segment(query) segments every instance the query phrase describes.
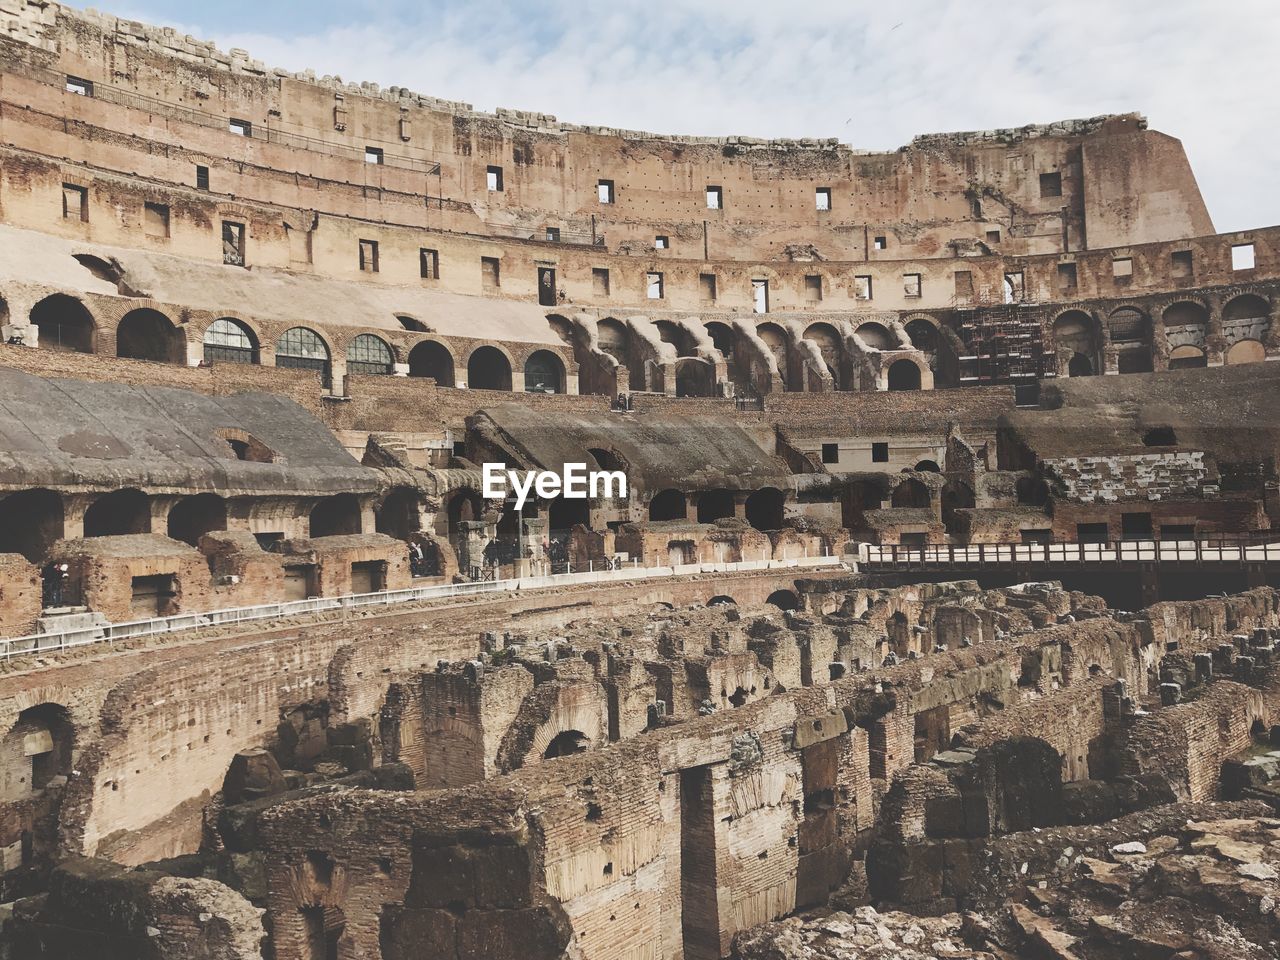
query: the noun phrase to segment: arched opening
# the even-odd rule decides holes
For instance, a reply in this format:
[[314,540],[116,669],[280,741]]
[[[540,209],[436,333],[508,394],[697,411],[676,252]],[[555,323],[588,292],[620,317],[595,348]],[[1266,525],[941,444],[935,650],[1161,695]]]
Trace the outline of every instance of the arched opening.
[[668,565],[673,566],[690,565],[698,562],[697,548],[692,540],[685,539],[669,541],[667,545]]
[[831,375],[835,389],[842,389],[845,385],[841,372],[844,366],[843,361],[842,339],[839,333],[832,325],[822,322],[812,324],[805,330],[804,339],[812,342],[818,348],[826,368]]
[[446,534],[455,546],[461,531],[461,524],[465,522],[473,522],[481,519],[483,510],[483,502],[478,493],[463,488],[452,493],[446,503],[445,515],[447,522]]
[[313,538],[328,536],[358,534],[362,533],[361,507],[358,499],[354,494],[344,493],[322,499],[311,510],[309,518],[309,536]]
[[565,381],[564,364],[558,355],[546,350],[538,350],[531,354],[525,364],[524,373],[525,382],[524,386],[525,392],[550,393],[565,393]]
[[1030,506],[1042,506],[1047,503],[1049,496],[1048,486],[1043,479],[1036,477],[1019,477],[1016,483],[1016,495],[1019,503]]
[[1225,363],[1229,365],[1262,362],[1266,360],[1266,351],[1264,345],[1258,340],[1241,340],[1230,347],[1225,356]]
[[648,515],[650,521],[686,520],[687,515],[687,501],[685,495],[682,491],[674,489],[669,489],[658,492],[650,501]]
[[1091,376],[1096,374],[1093,362],[1089,357],[1082,353],[1075,353],[1070,359],[1068,365],[1068,377],[1074,377]]
[[896,508],[928,508],[930,504],[930,494],[928,486],[916,478],[908,478],[901,481],[894,490],[891,499],[892,506]]
[[1203,348],[1188,343],[1174,348],[1169,355],[1168,366],[1170,370],[1207,367],[1207,357]]
[[259,347],[258,342],[252,331],[245,324],[230,318],[220,318],[215,320],[207,327],[203,337],[203,359],[205,364],[224,363],[255,364],[259,362]]
[[227,508],[225,499],[213,493],[203,493],[183,498],[176,502],[170,510],[167,523],[168,537],[197,547],[200,539],[206,533],[227,529]]
[[732,597],[725,595],[717,595],[710,598],[707,602],[707,607],[730,606],[736,606],[736,602]]
[[548,759],[582,753],[587,751],[590,741],[589,737],[581,731],[573,730],[567,730],[558,734],[551,740],[543,754],[543,759]]
[[782,328],[772,323],[763,323],[756,328],[757,335],[774,357],[777,364],[779,375],[785,388],[789,381],[789,371],[786,336]]
[[932,472],[937,473],[941,472],[938,464],[932,460],[922,460],[915,465],[913,469],[918,472]]
[[294,327],[285,331],[276,343],[276,366],[285,368],[309,370],[320,373],[325,387],[331,384],[331,370],[329,350],[323,339],[313,330],[303,327]]
[[841,495],[841,526],[851,531],[857,529],[864,523],[864,510],[880,509],[883,501],[889,497],[888,478],[869,478],[858,480],[853,480],[848,483]]
[[732,330],[727,324],[717,321],[705,323],[705,328],[716,349],[726,361],[731,361],[733,357],[734,334]]
[[348,347],[347,358],[347,370],[349,374],[364,375],[388,375],[394,371],[394,357],[390,346],[378,336],[366,333],[357,335]]
[[626,327],[618,320],[611,318],[605,318],[597,321],[597,342],[600,350],[612,356],[621,363],[625,364],[627,336]]
[[676,363],[676,392],[678,397],[706,397],[714,394],[714,369],[708,361],[694,358],[685,358]]
[[771,593],[766,599],[766,604],[771,605],[783,610],[795,610],[799,609],[799,599],[797,595],[793,590],[785,589],[780,589]]
[[0,553],[18,553],[33,563],[38,563],[46,557],[52,545],[64,537],[64,511],[62,499],[55,491],[44,489],[32,489],[7,495],[0,499]]
[[149,497],[140,490],[129,488],[103,495],[94,501],[85,512],[83,524],[85,538],[148,533],[152,530]]
[[894,345],[894,340],[888,328],[876,321],[870,321],[860,325],[856,328],[855,333],[867,347],[878,350],[890,350]]
[[935,354],[937,349],[937,328],[927,320],[918,317],[905,324],[905,330],[913,348],[927,354]]
[[956,519],[955,514],[957,510],[966,509],[972,509],[975,505],[975,497],[974,492],[967,484],[953,481],[948,483],[942,491],[941,502],[942,519],[949,532],[955,532]]
[[781,529],[783,525],[784,507],[785,496],[782,491],[771,487],[765,487],[751,494],[746,500],[745,513],[747,521],[753,528],[763,531],[772,531]]
[[1209,319],[1208,314],[1204,307],[1197,303],[1189,301],[1181,301],[1171,305],[1165,309],[1162,315],[1168,341],[1173,347],[1187,344],[1198,345],[1202,343],[1206,333]]
[[426,340],[415,345],[408,355],[409,377],[433,378],[438,386],[453,387],[455,382],[455,368],[453,356],[444,345],[436,341]]
[[749,692],[744,688],[739,686],[735,688],[734,693],[727,697],[729,704],[735,709],[744,705],[749,700]]
[[426,324],[414,317],[407,315],[397,315],[396,319],[405,331],[423,333],[428,333],[432,331]]
[[421,529],[418,494],[416,490],[406,487],[397,487],[389,492],[375,512],[375,531],[401,540],[409,540],[412,535]]
[[1262,297],[1252,294],[1245,294],[1234,298],[1225,305],[1223,312],[1224,333],[1228,339],[1238,339],[1242,337],[1260,337],[1270,327],[1270,312],[1268,304]]
[[75,731],[68,708],[58,704],[45,702],[23,710],[3,741],[3,752],[9,767],[4,771],[5,779],[14,786],[8,799],[14,800],[20,792],[36,793],[45,789],[55,777],[64,777],[70,774],[75,740]]
[[911,626],[906,615],[900,611],[896,611],[886,620],[886,632],[890,650],[899,658],[906,658],[911,649]]
[[1117,368],[1120,373],[1140,373],[1151,372],[1153,368],[1151,353],[1151,322],[1146,315],[1131,307],[1123,307],[1113,312],[1108,320],[1113,343],[1118,350]]
[[677,357],[688,357],[693,356],[695,351],[693,338],[687,329],[669,320],[655,320],[653,322],[661,340],[672,345],[676,349]]
[[721,489],[704,491],[698,495],[697,504],[697,523],[712,523],[719,519],[730,518],[735,515],[734,502],[734,494],[730,491]]
[[549,529],[555,531],[568,531],[577,525],[590,526],[590,514],[589,499],[569,499],[558,497],[548,501],[547,514]]
[[95,352],[95,323],[87,308],[78,299],[62,294],[54,294],[38,302],[32,310],[30,316],[30,322],[38,328],[39,348],[57,351],[89,353]]
[[485,345],[474,350],[468,358],[468,388],[503,391],[510,391],[512,387],[512,373],[510,363],[504,354],[494,346]]
[[921,370],[913,361],[906,359],[900,359],[890,365],[887,378],[888,390],[893,391],[912,391],[921,389]]
[[118,357],[166,363],[185,363],[185,340],[182,334],[163,313],[149,308],[142,308],[128,312],[120,322],[116,332],[116,353]]
[[596,462],[600,469],[606,471],[618,471],[626,473],[626,463],[615,451],[602,448],[588,448],[588,451]]

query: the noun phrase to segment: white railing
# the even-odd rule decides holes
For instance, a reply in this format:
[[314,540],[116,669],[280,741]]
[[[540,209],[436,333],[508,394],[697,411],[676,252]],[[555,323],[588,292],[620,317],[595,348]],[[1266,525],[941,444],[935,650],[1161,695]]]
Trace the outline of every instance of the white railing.
[[721,573],[839,566],[842,560],[832,555],[788,559],[696,564],[673,567],[626,567],[507,579],[442,584],[336,597],[321,597],[140,620],[114,624],[88,626],[0,640],[0,659],[161,634],[167,634],[195,628],[276,619],[306,614],[340,611],[344,612],[414,602],[500,592],[550,588],[568,585],[681,576],[700,573]]
[[906,567],[959,566],[1016,563],[1065,564],[1146,562],[1151,563],[1225,563],[1280,562],[1280,542],[1256,543],[1226,540],[1190,540],[1170,541],[1137,540],[1099,543],[1074,543],[1023,544],[1001,543],[962,546],[944,545],[915,546],[862,544],[859,549],[859,561],[864,564]]

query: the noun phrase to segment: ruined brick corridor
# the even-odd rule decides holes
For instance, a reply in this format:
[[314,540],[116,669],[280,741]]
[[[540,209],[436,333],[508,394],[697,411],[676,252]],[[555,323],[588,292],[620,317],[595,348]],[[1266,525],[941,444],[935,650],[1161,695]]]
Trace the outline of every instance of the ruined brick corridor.
[[[1280,486],[1280,226],[1217,234],[1180,142],[1134,113],[915,138],[897,151],[870,154],[833,141],[676,136],[574,125],[540,113],[481,111],[410,91],[290,73],[177,32],[39,0],[4,0],[0,12],[0,952],[2,960],[843,960],[848,957],[1250,960],[1280,956]],[[626,493],[485,498],[483,466],[561,473],[569,463],[627,475]]]

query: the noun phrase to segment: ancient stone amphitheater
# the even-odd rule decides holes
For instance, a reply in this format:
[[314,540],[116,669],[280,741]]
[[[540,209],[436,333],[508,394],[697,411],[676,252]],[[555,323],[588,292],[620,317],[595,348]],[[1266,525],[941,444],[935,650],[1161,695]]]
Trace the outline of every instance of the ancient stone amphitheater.
[[[828,142],[683,137],[592,127],[280,70],[171,31],[38,0],[0,1],[0,958],[115,960],[684,960],[814,958],[1261,958],[1278,956],[1280,837],[1280,491],[1280,227],[1216,234],[1181,145],[1134,114],[920,138],[888,154]],[[569,462],[627,475],[626,495],[485,497],[483,466],[558,472]]]

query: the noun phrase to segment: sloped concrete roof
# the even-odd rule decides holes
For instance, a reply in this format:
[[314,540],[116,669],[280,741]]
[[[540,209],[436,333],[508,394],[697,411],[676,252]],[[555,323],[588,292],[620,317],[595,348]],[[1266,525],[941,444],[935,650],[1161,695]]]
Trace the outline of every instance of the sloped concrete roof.
[[[215,492],[225,495],[283,495],[373,491],[379,474],[357,463],[322,423],[293,401],[271,393],[249,393],[216,397],[179,389],[40,377],[0,366],[0,485],[13,489],[32,487],[107,489],[137,487],[146,491]],[[238,436],[237,431],[247,433],[272,451],[277,462],[265,463],[238,460],[225,435]]]

